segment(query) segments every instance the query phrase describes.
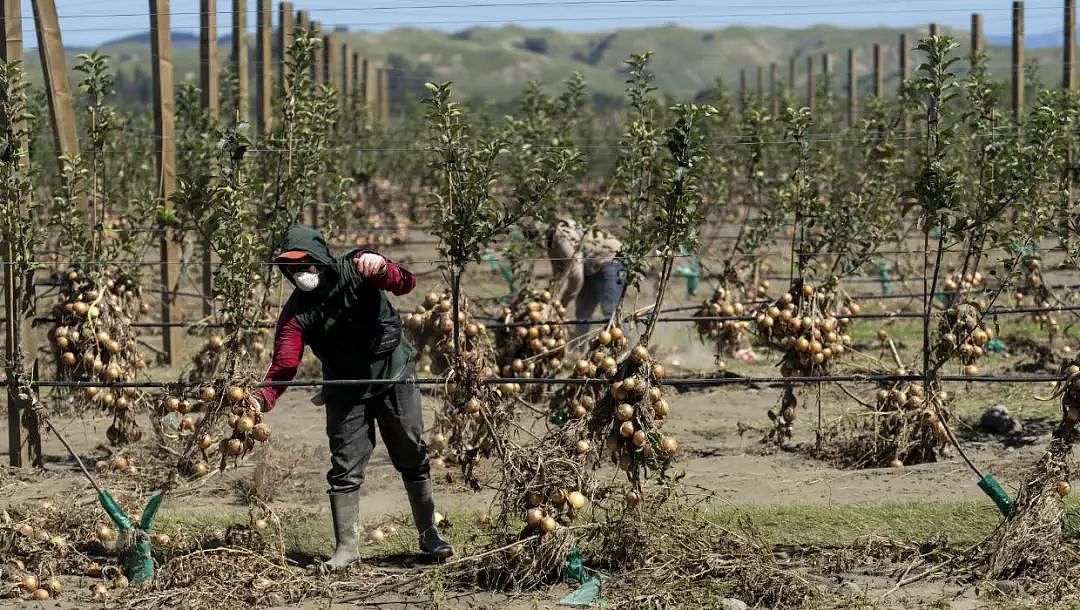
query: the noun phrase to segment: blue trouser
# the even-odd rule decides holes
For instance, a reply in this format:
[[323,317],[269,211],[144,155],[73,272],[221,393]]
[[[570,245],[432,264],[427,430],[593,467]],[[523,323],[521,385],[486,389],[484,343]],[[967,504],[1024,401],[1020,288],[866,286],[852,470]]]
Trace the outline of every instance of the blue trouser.
[[[589,273],[593,266],[590,261],[586,259],[584,267],[586,271],[580,291],[576,298],[575,315],[578,320],[590,320],[599,304],[604,317],[610,320],[623,295],[625,280],[625,266],[620,261],[613,261]],[[575,336],[580,335],[587,331],[588,325],[580,324],[575,327]]]

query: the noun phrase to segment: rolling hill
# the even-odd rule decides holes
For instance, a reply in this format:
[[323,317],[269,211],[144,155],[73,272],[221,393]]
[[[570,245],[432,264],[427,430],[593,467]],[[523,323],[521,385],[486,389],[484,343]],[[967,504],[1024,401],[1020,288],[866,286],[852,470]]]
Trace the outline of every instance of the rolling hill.
[[[797,84],[805,79],[806,55],[832,54],[838,89],[846,71],[846,49],[855,47],[861,88],[870,88],[871,50],[875,41],[883,45],[887,87],[895,87],[899,30],[887,28],[851,29],[817,26],[797,30],[757,27],[729,27],[710,31],[672,25],[589,33],[515,27],[477,27],[454,33],[414,28],[402,28],[380,33],[358,32],[342,33],[340,37],[363,55],[393,65],[394,92],[399,98],[421,96],[424,80],[455,81],[460,97],[502,103],[513,99],[527,81],[535,79],[554,86],[579,70],[583,73],[593,94],[602,98],[615,99],[622,95],[624,59],[632,52],[653,50],[657,88],[678,98],[690,97],[710,86],[717,77],[734,87],[741,67],[747,69],[748,85],[755,87],[756,66],[765,66],[766,79],[770,62],[777,62],[780,78],[787,80],[788,58],[798,56]],[[110,55],[128,83],[148,78],[150,53],[147,35],[136,35],[102,45],[99,50]],[[198,43],[191,35],[175,35],[176,82],[197,81]],[[1028,50],[1027,57],[1044,83],[1056,83],[1060,78],[1060,49],[1043,44]],[[993,44],[989,48],[991,71],[1003,78],[1009,73],[1009,47]],[[36,52],[28,54],[28,66],[35,82],[41,82]],[[962,43],[959,53],[967,53],[968,32],[946,29],[944,33],[956,36]],[[926,30],[907,30],[911,45]],[[223,60],[228,56],[228,38],[218,47]],[[815,59],[815,71],[820,71],[820,59]]]

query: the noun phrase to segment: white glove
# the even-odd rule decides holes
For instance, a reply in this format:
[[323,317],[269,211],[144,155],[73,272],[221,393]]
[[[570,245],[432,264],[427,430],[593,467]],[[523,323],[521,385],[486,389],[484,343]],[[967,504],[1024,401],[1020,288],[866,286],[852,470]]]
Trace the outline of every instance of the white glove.
[[365,252],[354,259],[358,273],[365,278],[377,277],[383,274],[386,268],[386,259],[382,255],[372,252]]

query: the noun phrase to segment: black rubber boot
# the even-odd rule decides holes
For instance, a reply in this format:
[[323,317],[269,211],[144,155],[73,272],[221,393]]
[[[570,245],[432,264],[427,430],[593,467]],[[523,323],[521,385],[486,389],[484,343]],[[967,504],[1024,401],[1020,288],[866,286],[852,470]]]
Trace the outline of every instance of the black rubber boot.
[[419,546],[421,551],[441,561],[447,559],[455,553],[453,547],[441,537],[434,522],[435,508],[432,493],[432,485],[430,479],[419,481],[405,482],[405,487],[419,535]]
[[329,496],[330,500],[336,544],[335,553],[326,561],[319,565],[319,571],[325,573],[341,570],[358,561],[358,532],[359,490],[342,494],[333,494]]

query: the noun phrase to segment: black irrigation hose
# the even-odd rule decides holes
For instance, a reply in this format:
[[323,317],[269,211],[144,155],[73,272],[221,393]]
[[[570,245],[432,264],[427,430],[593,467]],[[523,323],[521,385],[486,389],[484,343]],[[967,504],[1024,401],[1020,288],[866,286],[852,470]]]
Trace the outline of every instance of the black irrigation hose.
[[[866,375],[832,375],[793,377],[736,377],[702,378],[674,378],[663,380],[661,384],[676,387],[739,385],[759,384],[763,385],[850,382],[883,383],[894,382],[915,382],[923,380],[921,375],[870,374]],[[447,378],[432,377],[407,380],[389,379],[366,379],[326,380],[316,379],[261,382],[253,387],[344,387],[399,384],[436,385],[447,383]],[[41,380],[30,382],[31,387],[80,388],[128,388],[171,389],[189,387],[201,387],[208,384],[198,383],[149,381],[113,382],[61,380]],[[1066,377],[1058,375],[1011,375],[991,376],[942,375],[940,380],[950,382],[1003,383],[1046,383],[1063,381]],[[605,384],[611,381],[603,378],[572,378],[560,379],[538,378],[499,378],[484,379],[480,382],[490,385],[509,383],[528,385],[576,385]],[[1,380],[0,387],[8,386],[7,380]]]

